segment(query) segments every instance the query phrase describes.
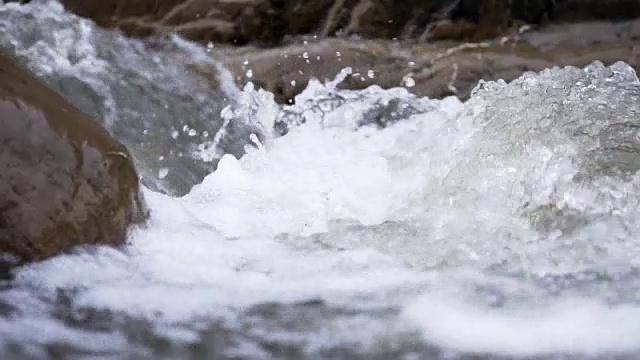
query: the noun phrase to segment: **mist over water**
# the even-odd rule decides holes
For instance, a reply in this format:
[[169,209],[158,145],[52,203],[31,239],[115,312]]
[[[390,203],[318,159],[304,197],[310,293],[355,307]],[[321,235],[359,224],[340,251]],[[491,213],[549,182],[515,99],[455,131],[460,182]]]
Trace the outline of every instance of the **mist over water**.
[[[154,45],[128,40],[67,14],[56,2],[0,8],[0,44],[15,51],[28,65],[84,110],[97,116],[114,135],[131,148],[144,177],[162,173],[151,182],[145,192],[152,214],[149,223],[133,230],[126,249],[88,248],[18,269],[0,292],[0,346],[8,358],[179,358],[546,359],[633,359],[640,356],[639,196],[640,82],[630,66],[593,64],[584,69],[567,67],[526,74],[512,82],[479,83],[470,100],[417,98],[404,89],[339,90],[336,85],[348,70],[330,83],[312,82],[291,106],[278,106],[270,93],[247,86],[240,92],[228,82],[224,91],[194,74],[176,60],[216,66],[205,50],[176,38]],[[16,19],[28,19],[42,26],[28,26]]]

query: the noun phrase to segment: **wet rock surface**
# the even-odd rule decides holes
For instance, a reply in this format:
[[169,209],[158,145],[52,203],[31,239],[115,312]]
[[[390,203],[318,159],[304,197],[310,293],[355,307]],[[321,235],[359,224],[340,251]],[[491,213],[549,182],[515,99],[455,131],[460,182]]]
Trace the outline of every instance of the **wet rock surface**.
[[385,88],[404,86],[416,95],[437,98],[454,95],[466,100],[479,80],[514,79],[526,71],[540,71],[548,67],[569,65],[584,67],[596,59],[608,64],[623,60],[637,69],[640,65],[640,20],[615,23],[602,22],[556,25],[533,31],[511,34],[508,38],[474,43],[445,42],[429,43],[382,40],[315,39],[309,38],[299,39],[295,44],[267,50],[254,47],[230,48],[218,48],[217,55],[234,75],[237,83],[241,85],[249,81],[274,93],[276,100],[281,103],[292,103],[297,94],[305,88],[309,78],[316,78],[322,81],[332,78],[345,67],[352,67],[353,73],[338,87],[346,89],[362,89],[375,84]]
[[[538,71],[554,65],[584,66],[597,59],[607,64],[622,60],[634,66],[638,64],[640,25],[640,5],[636,0],[609,0],[602,2],[590,0],[453,0],[396,2],[367,0],[251,0],[217,1],[152,0],[133,2],[114,0],[95,2],[61,0],[67,10],[96,21],[99,26],[121,29],[128,36],[162,36],[173,33],[204,44],[215,43],[216,50],[211,53],[229,68],[240,88],[248,81],[273,93],[278,103],[291,103],[311,78],[332,79],[345,65],[354,68],[354,75],[347,78],[340,88],[360,89],[376,84],[386,88],[404,85],[417,95],[438,98],[453,95],[466,99],[479,80],[514,79],[525,71]],[[216,71],[211,64],[195,64],[198,70],[208,74]],[[535,29],[527,28],[522,28],[523,23],[533,25]],[[192,182],[201,178],[203,174],[196,174]],[[227,49],[219,44],[231,44]]]
[[[604,19],[617,20],[634,18],[640,15],[640,7],[636,0],[562,0],[558,1],[544,0],[436,0],[432,1],[414,0],[405,1],[377,0],[237,0],[233,1],[179,0],[151,0],[137,1],[109,0],[98,2],[90,2],[78,0],[62,0],[63,4],[71,11],[85,17],[92,19],[102,26],[119,28],[131,36],[144,36],[175,32],[189,39],[202,42],[210,41],[237,44],[256,42],[267,44],[278,44],[288,35],[315,34],[321,37],[355,35],[370,38],[428,39],[434,36],[458,39],[481,39],[498,35],[515,22],[539,23]],[[444,28],[451,28],[451,24],[460,31],[440,31]]]
[[276,2],[262,0],[210,1],[205,0],[187,1],[178,0],[158,1],[157,0],[132,2],[128,1],[110,0],[98,2],[90,2],[67,0],[62,2],[68,10],[95,21],[101,26],[118,28],[131,36],[147,36],[175,32],[188,39],[206,42],[208,41],[240,44],[252,41],[273,42],[282,37],[286,28],[282,22],[282,15]]
[[128,225],[146,218],[144,200],[139,192],[137,175],[127,150],[94,120],[71,105],[37,79],[7,54],[0,52],[0,194],[0,252],[7,253],[23,261],[38,260],[62,253],[82,244],[120,245],[125,243]]

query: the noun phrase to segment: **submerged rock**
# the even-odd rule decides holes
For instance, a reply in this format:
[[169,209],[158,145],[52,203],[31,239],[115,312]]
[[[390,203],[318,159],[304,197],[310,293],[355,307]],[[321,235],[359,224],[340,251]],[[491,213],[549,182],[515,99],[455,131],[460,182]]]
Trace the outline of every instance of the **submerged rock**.
[[127,150],[94,120],[71,105],[58,94],[46,86],[4,53],[0,53],[0,152],[0,252],[7,253],[25,261],[39,260],[62,253],[83,244],[120,245],[125,243],[128,225],[145,219],[145,204],[139,188],[137,175]]

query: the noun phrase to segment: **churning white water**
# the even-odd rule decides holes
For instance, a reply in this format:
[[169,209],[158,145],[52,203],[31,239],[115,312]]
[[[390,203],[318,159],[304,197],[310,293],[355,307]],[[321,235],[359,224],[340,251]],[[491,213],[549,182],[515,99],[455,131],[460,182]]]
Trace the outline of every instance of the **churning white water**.
[[[480,83],[469,101],[420,99],[401,88],[385,90],[375,87],[360,91],[337,90],[336,83],[312,82],[291,107],[276,106],[272,95],[247,85],[237,101],[221,112],[226,122],[256,122],[266,134],[241,160],[224,154],[216,169],[182,198],[144,190],[152,213],[149,223],[131,231],[129,245],[123,251],[107,248],[89,249],[21,268],[0,293],[0,314],[0,343],[7,355],[16,349],[35,357],[52,356],[52,343],[78,358],[175,358],[162,341],[200,348],[212,340],[218,356],[229,358],[462,358],[475,354],[484,358],[541,356],[551,358],[637,358],[640,354],[640,206],[640,136],[640,82],[631,67],[619,62],[610,67],[596,63],[584,69],[566,68],[526,74],[511,83]],[[215,137],[194,147],[193,158],[209,161],[220,157]],[[275,124],[284,125],[288,133],[280,138],[273,133]],[[213,334],[224,334],[224,341],[205,331],[213,326]]]
[[[637,255],[638,178],[634,176],[575,175],[593,167],[577,134],[573,139],[562,132],[585,113],[558,114],[558,106],[585,106],[610,92],[621,99],[637,95],[640,84],[630,68],[622,63],[609,68],[596,64],[586,70],[567,68],[526,75],[510,84],[488,83],[464,105],[452,97],[441,101],[415,98],[401,89],[348,92],[315,83],[296,101],[303,110],[323,96],[342,96],[344,104],[307,116],[303,125],[292,128],[285,137],[271,138],[239,160],[227,154],[214,172],[182,199],[146,191],[153,217],[147,226],[132,231],[130,244],[124,252],[108,249],[59,257],[18,270],[14,288],[1,296],[24,311],[23,315],[2,321],[3,340],[75,342],[92,350],[128,346],[120,335],[84,332],[77,334],[49,316],[30,295],[53,299],[61,289],[73,291],[72,306],[106,309],[152,320],[156,330],[180,341],[197,341],[195,330],[204,319],[231,318],[254,305],[270,302],[287,303],[320,299],[332,306],[353,308],[364,320],[341,318],[307,334],[309,348],[347,339],[366,347],[386,339],[387,333],[419,330],[427,343],[455,351],[518,355],[625,352],[640,348],[640,307],[636,306],[638,280],[632,275],[621,289],[614,289],[616,277],[635,270]],[[354,120],[392,97],[415,103],[420,112],[384,129],[356,128]],[[537,230],[529,210],[549,204],[576,212],[568,223]],[[269,94],[247,88],[245,94],[257,108],[257,116],[268,129],[280,115]],[[636,116],[637,106],[605,110],[619,117],[610,121],[620,124]],[[378,306],[397,307],[397,315],[380,320],[366,310]],[[273,331],[282,337],[301,335],[284,327]],[[542,283],[546,276],[558,276],[558,282]],[[563,217],[559,210],[549,217]]]

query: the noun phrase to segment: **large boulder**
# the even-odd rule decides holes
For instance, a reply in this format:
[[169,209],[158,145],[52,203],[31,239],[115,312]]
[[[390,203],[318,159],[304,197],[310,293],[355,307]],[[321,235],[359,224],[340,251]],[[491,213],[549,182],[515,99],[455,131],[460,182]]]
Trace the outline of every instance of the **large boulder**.
[[71,105],[57,93],[46,86],[8,55],[0,51],[0,150],[0,253],[8,254],[20,261],[38,260],[62,253],[82,244],[120,245],[125,243],[128,225],[145,219],[146,212],[143,198],[139,191],[138,177],[127,150],[94,120]]

